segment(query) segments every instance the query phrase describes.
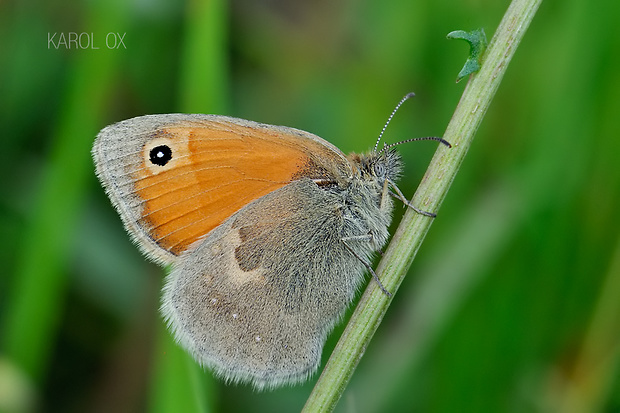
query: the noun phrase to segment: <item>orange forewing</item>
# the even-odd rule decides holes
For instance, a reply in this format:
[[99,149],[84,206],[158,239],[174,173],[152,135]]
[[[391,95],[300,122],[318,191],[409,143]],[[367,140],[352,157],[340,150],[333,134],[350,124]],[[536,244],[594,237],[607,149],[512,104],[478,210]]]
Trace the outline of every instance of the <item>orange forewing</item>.
[[143,164],[133,175],[136,193],[144,202],[142,224],[149,229],[150,237],[161,247],[178,256],[199,238],[205,235],[231,215],[247,204],[303,176],[320,177],[324,170],[313,161],[318,157],[330,158],[339,157],[332,150],[315,141],[290,134],[285,131],[256,129],[227,122],[202,122],[194,124],[171,125],[158,131],[158,135],[174,143],[175,149],[174,165],[160,172],[150,163],[146,152],[143,158]]

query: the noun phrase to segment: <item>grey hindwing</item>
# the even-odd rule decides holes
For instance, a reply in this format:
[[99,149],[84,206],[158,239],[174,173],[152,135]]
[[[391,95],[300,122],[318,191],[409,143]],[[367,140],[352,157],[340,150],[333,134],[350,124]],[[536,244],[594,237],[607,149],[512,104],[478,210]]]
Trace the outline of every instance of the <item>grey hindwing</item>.
[[[348,227],[343,193],[322,189],[309,179],[301,179],[285,186],[251,203],[233,215],[186,252],[169,277],[165,289],[162,309],[178,340],[204,364],[226,379],[232,381],[250,381],[258,388],[273,387],[286,382],[298,382],[306,379],[318,367],[325,338],[351,301],[363,278],[364,265],[344,247],[341,238],[359,234],[359,221],[356,228]],[[369,243],[356,243],[356,253],[366,258],[371,253]]]

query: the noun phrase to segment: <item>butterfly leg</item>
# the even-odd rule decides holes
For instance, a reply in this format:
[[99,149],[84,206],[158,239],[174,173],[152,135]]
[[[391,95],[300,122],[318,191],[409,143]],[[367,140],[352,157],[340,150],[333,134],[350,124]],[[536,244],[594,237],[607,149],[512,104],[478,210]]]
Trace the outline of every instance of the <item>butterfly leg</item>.
[[390,185],[396,193],[389,191],[390,195],[404,203],[407,207],[411,208],[416,212],[422,215],[435,218],[437,214],[421,210],[412,205],[405,197],[398,187],[394,183],[390,181]]
[[369,235],[365,235],[346,237],[341,239],[346,249],[354,255],[369,271],[381,290],[386,296],[391,297],[392,295],[383,285],[381,281],[376,273],[370,264],[358,254],[355,251],[346,241],[368,241],[372,240],[372,235],[368,234]]

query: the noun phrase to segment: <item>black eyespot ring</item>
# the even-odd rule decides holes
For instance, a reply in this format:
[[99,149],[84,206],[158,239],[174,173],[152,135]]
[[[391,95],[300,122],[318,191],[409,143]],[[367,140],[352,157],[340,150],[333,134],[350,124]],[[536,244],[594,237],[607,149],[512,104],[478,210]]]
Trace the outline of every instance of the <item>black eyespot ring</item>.
[[166,145],[160,145],[150,150],[149,155],[151,163],[160,166],[165,166],[172,158],[172,151],[170,147]]

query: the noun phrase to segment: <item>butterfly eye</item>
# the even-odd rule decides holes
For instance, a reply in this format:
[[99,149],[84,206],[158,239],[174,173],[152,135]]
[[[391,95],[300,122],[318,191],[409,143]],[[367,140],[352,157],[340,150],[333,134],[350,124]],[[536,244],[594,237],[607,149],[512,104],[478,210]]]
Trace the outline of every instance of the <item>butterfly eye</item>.
[[170,147],[166,145],[159,145],[150,150],[149,155],[150,160],[154,165],[163,166],[167,164],[172,158],[172,151]]
[[373,166],[374,172],[377,177],[384,177],[386,173],[386,169],[384,164],[382,163],[375,163]]

